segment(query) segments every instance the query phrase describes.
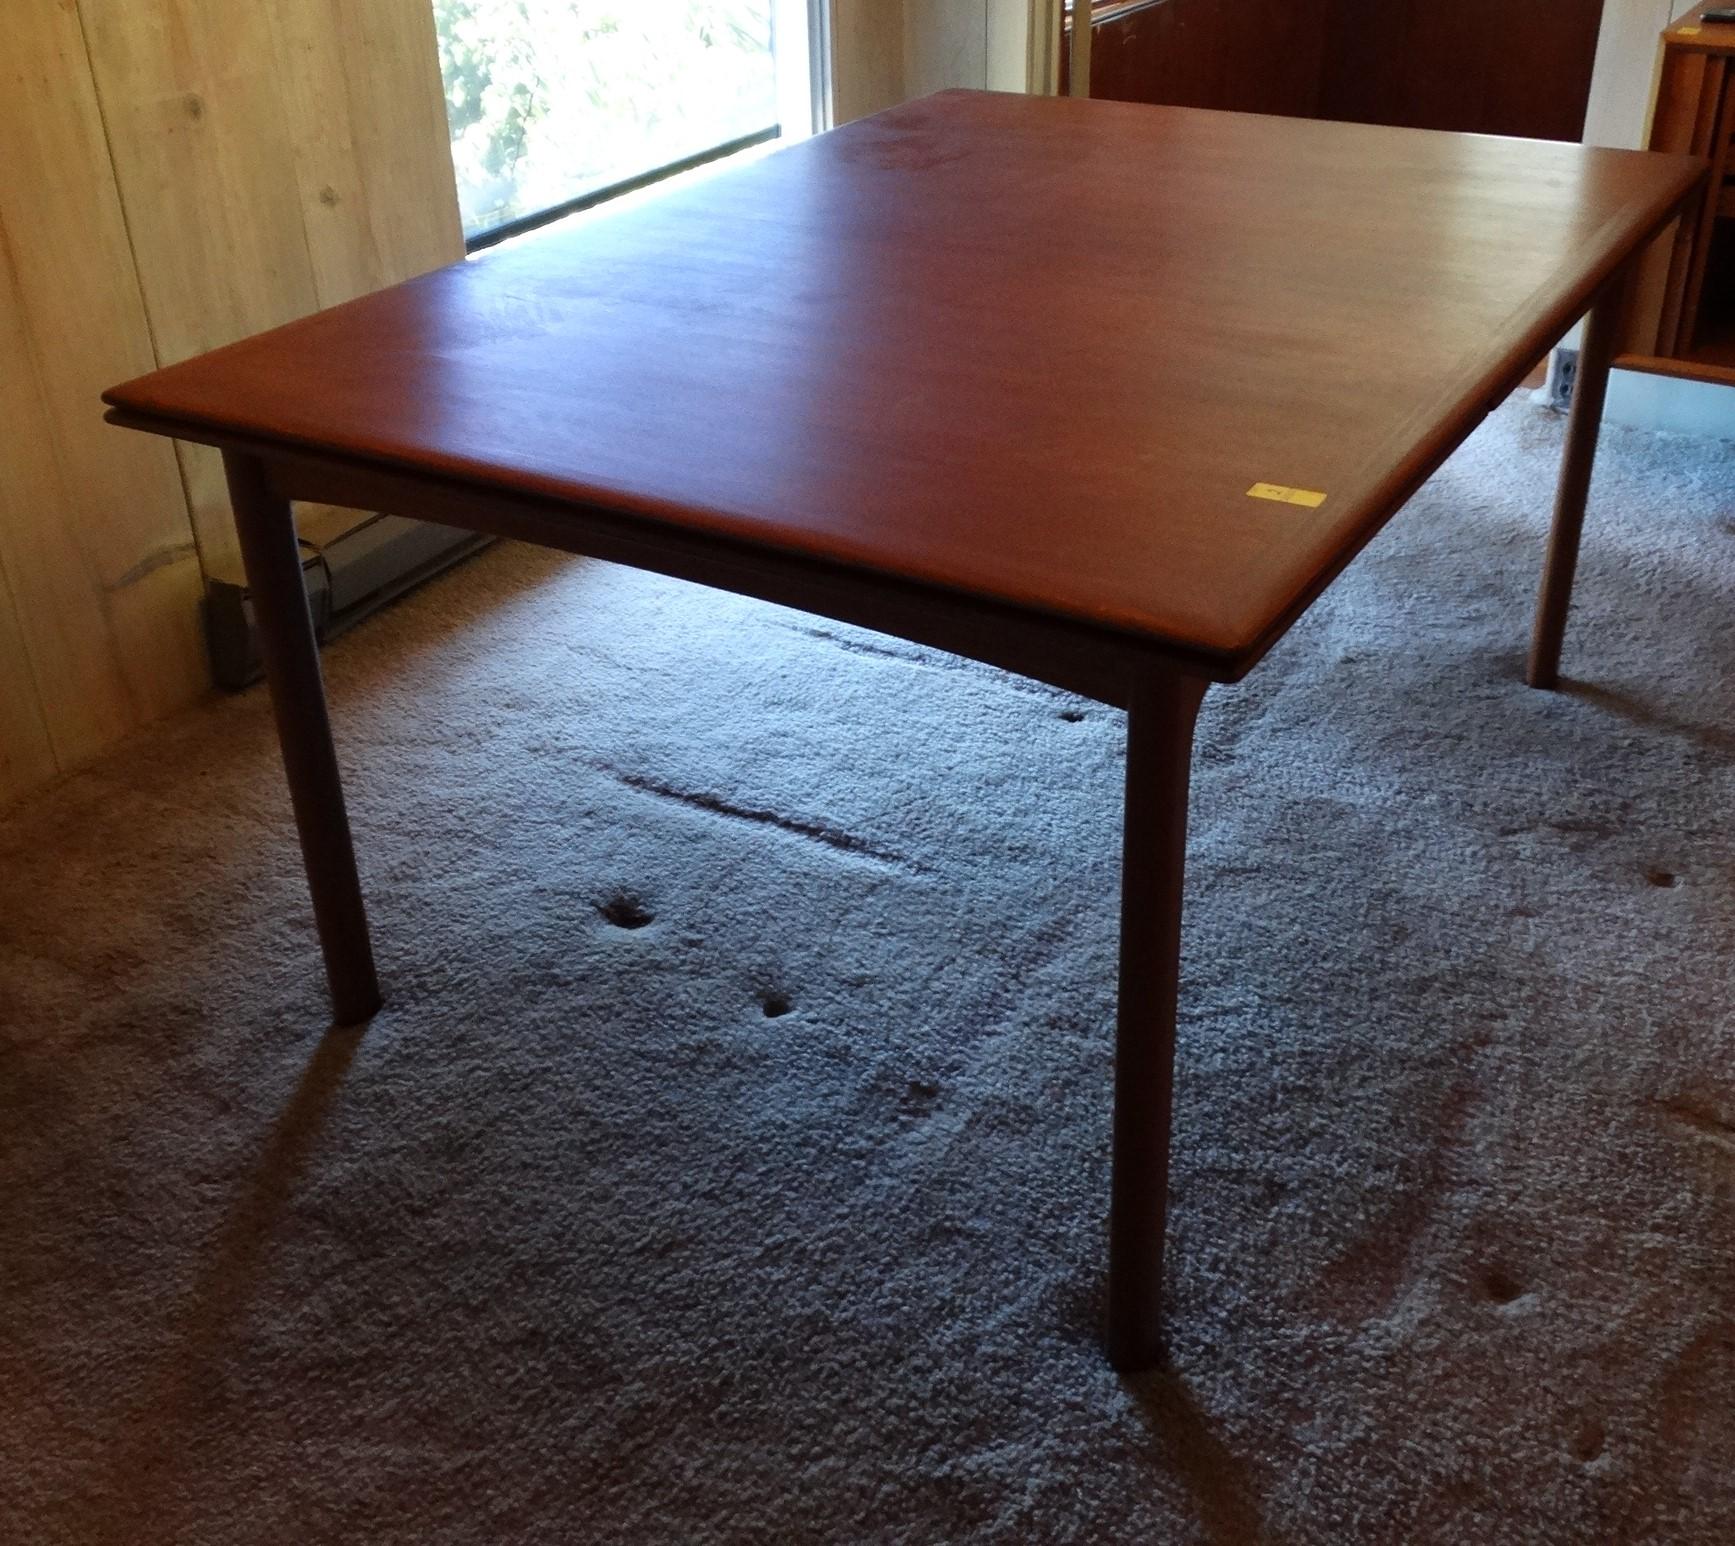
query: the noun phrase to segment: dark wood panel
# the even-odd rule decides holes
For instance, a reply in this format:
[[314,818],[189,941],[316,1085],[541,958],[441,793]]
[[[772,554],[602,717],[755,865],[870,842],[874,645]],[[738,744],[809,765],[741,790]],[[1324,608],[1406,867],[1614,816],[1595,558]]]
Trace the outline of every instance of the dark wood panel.
[[1203,107],[1535,138],[1577,140],[1582,130],[1604,0],[1550,0],[1546,5],[1516,6],[1509,0],[1150,0],[1100,8],[1093,32],[1092,94],[1105,99]]
[[[1331,0],[1150,0],[1146,3],[1101,7],[1093,30],[1092,95],[1107,100],[1204,107],[1302,117],[1318,116],[1316,110]],[[1066,80],[1069,52],[1063,43],[1062,80]]]
[[1577,140],[1582,132],[1604,0],[1551,0],[1546,4],[1517,5],[1500,0],[1333,0],[1318,101],[1320,115],[1345,120],[1547,139]]

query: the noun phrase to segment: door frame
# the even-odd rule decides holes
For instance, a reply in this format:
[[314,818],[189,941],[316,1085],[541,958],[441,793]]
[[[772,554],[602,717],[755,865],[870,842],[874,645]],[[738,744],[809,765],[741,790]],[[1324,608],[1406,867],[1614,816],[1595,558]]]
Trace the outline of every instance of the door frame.
[[1057,95],[1060,89],[1059,69],[1064,18],[1064,0],[1026,0],[1026,64],[1024,90],[1032,94]]
[[772,0],[771,11],[774,62],[781,140],[788,141],[803,139],[831,128],[834,122],[832,83],[832,35],[831,16],[833,0]]

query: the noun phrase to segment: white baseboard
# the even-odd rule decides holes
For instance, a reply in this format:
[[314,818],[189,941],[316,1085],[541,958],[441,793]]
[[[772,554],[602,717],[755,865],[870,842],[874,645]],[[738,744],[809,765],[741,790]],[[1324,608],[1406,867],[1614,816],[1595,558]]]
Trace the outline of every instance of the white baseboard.
[[1605,419],[1610,422],[1639,428],[1735,440],[1735,386],[1726,386],[1640,372],[1615,370],[1611,375]]

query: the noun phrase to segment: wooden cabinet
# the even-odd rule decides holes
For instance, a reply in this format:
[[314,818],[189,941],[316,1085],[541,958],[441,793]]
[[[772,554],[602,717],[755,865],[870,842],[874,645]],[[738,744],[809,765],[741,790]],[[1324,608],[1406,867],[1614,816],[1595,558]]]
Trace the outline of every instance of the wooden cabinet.
[[1735,384],[1735,25],[1704,23],[1702,3],[1665,31],[1649,144],[1652,149],[1691,152],[1709,158],[1712,172],[1703,197],[1652,249],[1641,272],[1620,365],[1682,377]]
[[[1331,0],[1095,0],[1092,10],[1091,95],[1102,99],[1309,117],[1317,116]],[[1064,91],[1070,68],[1071,14],[1062,45],[1061,78]]]
[[1332,0],[1317,116],[1352,121],[1576,142],[1583,131],[1604,0],[1548,0],[1542,4],[1516,4],[1511,0]]
[[1578,139],[1584,124],[1604,0],[1549,0],[1546,5],[1516,6],[1510,0],[1092,0],[1092,95],[1104,98],[1570,141]]

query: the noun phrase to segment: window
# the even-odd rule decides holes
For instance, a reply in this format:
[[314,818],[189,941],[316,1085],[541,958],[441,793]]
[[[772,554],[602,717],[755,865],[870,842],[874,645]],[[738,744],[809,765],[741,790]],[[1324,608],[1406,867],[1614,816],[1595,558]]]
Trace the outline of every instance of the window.
[[461,213],[472,246],[526,228],[602,193],[778,134],[779,90],[773,23],[774,0],[434,0]]

